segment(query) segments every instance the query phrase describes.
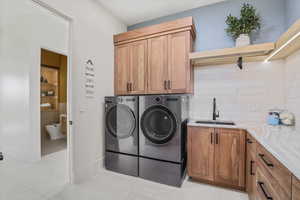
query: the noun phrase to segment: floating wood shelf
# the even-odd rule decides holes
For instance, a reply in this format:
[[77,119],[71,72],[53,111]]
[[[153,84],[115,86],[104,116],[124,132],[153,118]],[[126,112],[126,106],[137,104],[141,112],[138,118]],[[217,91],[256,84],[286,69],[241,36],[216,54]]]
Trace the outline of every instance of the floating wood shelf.
[[57,87],[58,85],[53,84],[49,83],[41,83],[41,86],[46,87]]
[[239,57],[243,57],[244,62],[252,62],[261,61],[267,58],[267,57],[271,51],[275,49],[275,44],[273,43],[265,43],[263,44],[259,44],[246,46],[242,47],[230,48],[216,50],[199,52],[194,53],[190,53],[190,59],[192,62],[194,66],[195,66],[217,65],[222,64],[229,64],[236,63]]
[[272,60],[284,59],[291,55],[295,52],[300,49],[300,20],[299,20],[293,25],[279,38],[275,44],[275,50],[270,54],[269,59]]
[[243,61],[246,62],[270,61],[275,60],[284,59],[291,55],[300,49],[300,19],[295,24],[290,27],[275,43],[267,43],[234,48],[229,48],[216,50],[190,53],[190,59],[194,66],[205,66],[212,65],[231,64],[236,63],[239,57],[243,57]]
[[45,99],[49,98],[47,99],[57,99],[59,97],[55,96],[41,96],[41,98]]

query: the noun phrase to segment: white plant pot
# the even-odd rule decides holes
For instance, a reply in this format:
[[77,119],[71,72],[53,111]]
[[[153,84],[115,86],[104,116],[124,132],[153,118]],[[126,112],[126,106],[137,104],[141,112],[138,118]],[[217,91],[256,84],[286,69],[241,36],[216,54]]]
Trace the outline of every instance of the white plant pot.
[[250,38],[248,34],[241,34],[236,40],[236,47],[240,47],[250,45]]

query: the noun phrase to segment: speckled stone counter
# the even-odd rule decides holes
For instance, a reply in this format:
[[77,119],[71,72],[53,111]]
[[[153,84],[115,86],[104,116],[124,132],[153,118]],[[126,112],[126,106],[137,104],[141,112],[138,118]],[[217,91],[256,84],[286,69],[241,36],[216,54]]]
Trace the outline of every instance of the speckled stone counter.
[[274,126],[263,125],[251,124],[238,124],[234,126],[225,125],[203,124],[199,124],[194,122],[197,120],[190,120],[188,126],[212,127],[219,128],[227,128],[242,129],[246,130],[262,145],[287,168],[300,180],[300,130],[296,130],[296,127]]

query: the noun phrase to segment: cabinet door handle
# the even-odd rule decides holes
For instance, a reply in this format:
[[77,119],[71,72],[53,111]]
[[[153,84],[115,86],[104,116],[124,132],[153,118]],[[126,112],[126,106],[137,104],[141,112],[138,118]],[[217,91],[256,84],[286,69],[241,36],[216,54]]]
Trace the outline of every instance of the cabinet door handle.
[[165,79],[164,84],[164,89],[167,90],[168,89],[167,85],[167,81]]
[[258,185],[262,191],[264,195],[267,200],[273,200],[273,198],[267,194],[266,189],[264,187],[264,183],[262,182],[257,182]]
[[133,83],[130,83],[130,91],[133,91]]
[[128,81],[127,83],[127,92],[131,91],[130,90],[130,85]]
[[219,144],[219,135],[220,134],[216,133],[216,144]]
[[263,162],[269,167],[274,167],[274,164],[269,162],[265,159],[265,155],[263,154],[259,154],[260,157]]
[[253,172],[253,166],[255,162],[256,161],[252,161],[251,159],[250,166],[250,175],[253,176],[256,174]]
[[171,81],[169,79],[168,82],[168,89],[171,89],[172,88],[171,84]]
[[248,137],[247,142],[248,144],[252,144],[253,143]]
[[213,144],[213,133],[211,131],[211,144]]

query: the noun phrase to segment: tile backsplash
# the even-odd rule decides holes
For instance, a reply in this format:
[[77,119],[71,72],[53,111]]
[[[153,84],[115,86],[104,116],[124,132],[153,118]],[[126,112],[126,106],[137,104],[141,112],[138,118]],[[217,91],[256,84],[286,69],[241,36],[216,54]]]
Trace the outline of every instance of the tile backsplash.
[[299,130],[298,128],[300,128],[300,124],[298,122],[297,124],[297,119],[300,119],[300,68],[300,50],[293,55],[289,57],[286,61],[285,69],[286,69],[285,79],[286,83],[286,91],[285,89],[286,95],[285,93],[286,101],[286,108],[290,111],[294,113],[296,118],[296,128]]
[[285,60],[266,63],[245,63],[242,71],[235,65],[226,65],[203,67],[199,67],[195,68],[195,91],[194,95],[191,99],[190,108],[190,118],[212,119],[213,99],[215,96],[217,100],[217,108],[220,112],[220,120],[232,120],[241,123],[264,123],[269,109],[278,108],[285,108]]

